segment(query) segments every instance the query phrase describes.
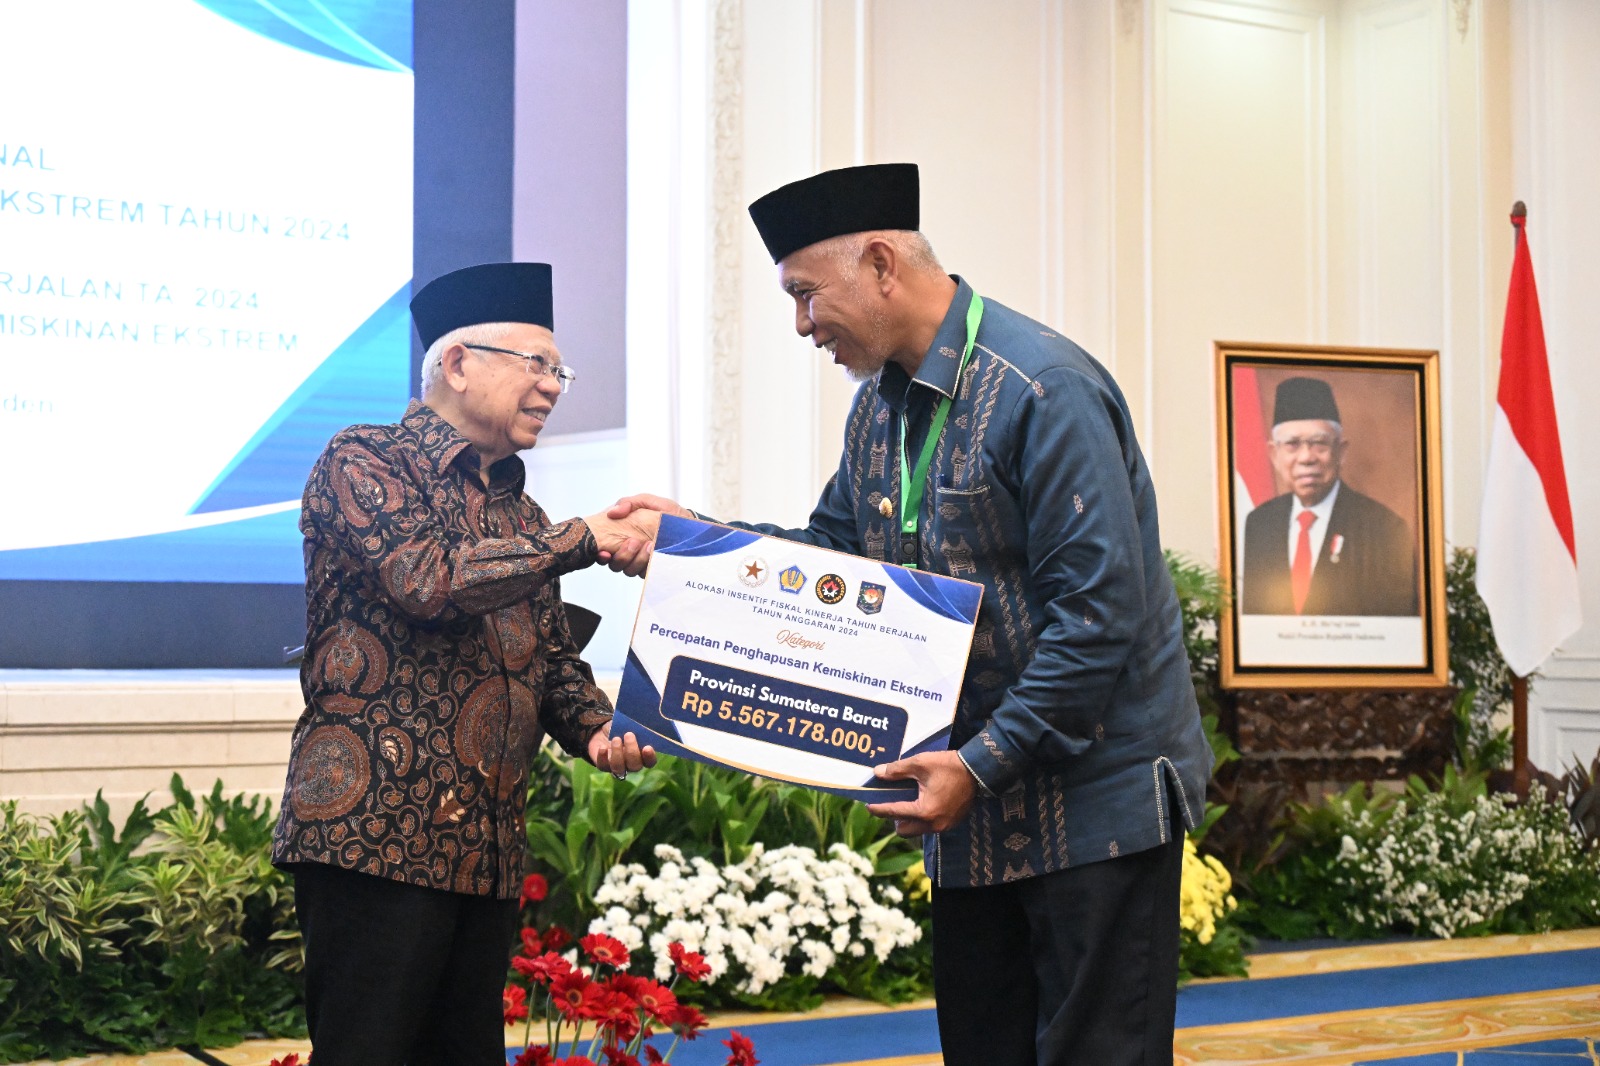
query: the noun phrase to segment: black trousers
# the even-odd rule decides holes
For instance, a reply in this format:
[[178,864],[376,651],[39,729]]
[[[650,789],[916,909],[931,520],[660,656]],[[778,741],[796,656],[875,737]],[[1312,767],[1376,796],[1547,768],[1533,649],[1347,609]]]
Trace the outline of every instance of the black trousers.
[[318,864],[293,866],[297,914],[305,944],[307,1013],[314,1062],[323,1066],[505,1066],[502,995],[510,956],[519,925],[519,903],[425,888]]
[[1154,849],[997,886],[932,890],[934,971],[939,1030],[946,1066],[1168,1066],[1172,1063],[1178,963],[1182,838]]

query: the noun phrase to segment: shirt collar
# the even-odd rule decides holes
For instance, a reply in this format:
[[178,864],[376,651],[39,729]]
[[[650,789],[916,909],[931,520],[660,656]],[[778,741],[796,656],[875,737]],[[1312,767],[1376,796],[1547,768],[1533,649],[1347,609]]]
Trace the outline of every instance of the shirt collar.
[[[454,466],[468,481],[482,485],[478,477],[481,459],[475,447],[450,423],[421,401],[412,399],[400,423],[415,435],[419,451],[435,476],[442,476]],[[525,482],[526,468],[519,455],[511,455],[497,462],[490,469],[491,491],[503,488],[520,493]]]
[[878,394],[896,411],[903,408],[911,383],[923,385],[947,397],[954,398],[957,386],[957,372],[966,341],[966,317],[973,295],[972,287],[957,275],[951,275],[957,286],[957,290],[932,343],[923,358],[915,377],[908,377],[899,363],[888,363],[879,375]]

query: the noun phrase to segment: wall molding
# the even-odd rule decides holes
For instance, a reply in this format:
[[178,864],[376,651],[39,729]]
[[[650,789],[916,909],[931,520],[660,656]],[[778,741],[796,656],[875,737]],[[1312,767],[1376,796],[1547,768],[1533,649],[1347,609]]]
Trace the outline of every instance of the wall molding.
[[710,152],[709,295],[707,402],[710,413],[709,469],[705,472],[707,495],[714,514],[732,515],[741,510],[738,472],[742,466],[742,288],[743,164],[743,86],[744,26],[742,0],[715,0],[711,30]]

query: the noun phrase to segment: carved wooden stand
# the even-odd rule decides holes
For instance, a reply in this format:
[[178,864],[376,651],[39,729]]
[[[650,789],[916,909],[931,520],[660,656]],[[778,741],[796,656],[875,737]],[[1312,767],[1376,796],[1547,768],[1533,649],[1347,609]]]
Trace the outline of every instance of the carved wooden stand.
[[1303,794],[1325,784],[1345,784],[1363,780],[1402,779],[1413,773],[1440,775],[1454,752],[1453,688],[1378,691],[1342,690],[1279,691],[1242,689],[1234,692],[1236,745],[1241,754],[1236,779],[1242,785],[1284,784]]

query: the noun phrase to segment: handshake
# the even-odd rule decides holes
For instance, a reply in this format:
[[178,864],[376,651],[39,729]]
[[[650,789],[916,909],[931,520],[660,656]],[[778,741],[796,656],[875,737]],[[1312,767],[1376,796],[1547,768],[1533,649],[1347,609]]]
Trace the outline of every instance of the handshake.
[[587,517],[585,521],[594,535],[600,550],[600,560],[612,570],[631,577],[643,574],[648,564],[662,513],[693,518],[690,511],[668,498],[646,494],[621,498],[607,511]]

